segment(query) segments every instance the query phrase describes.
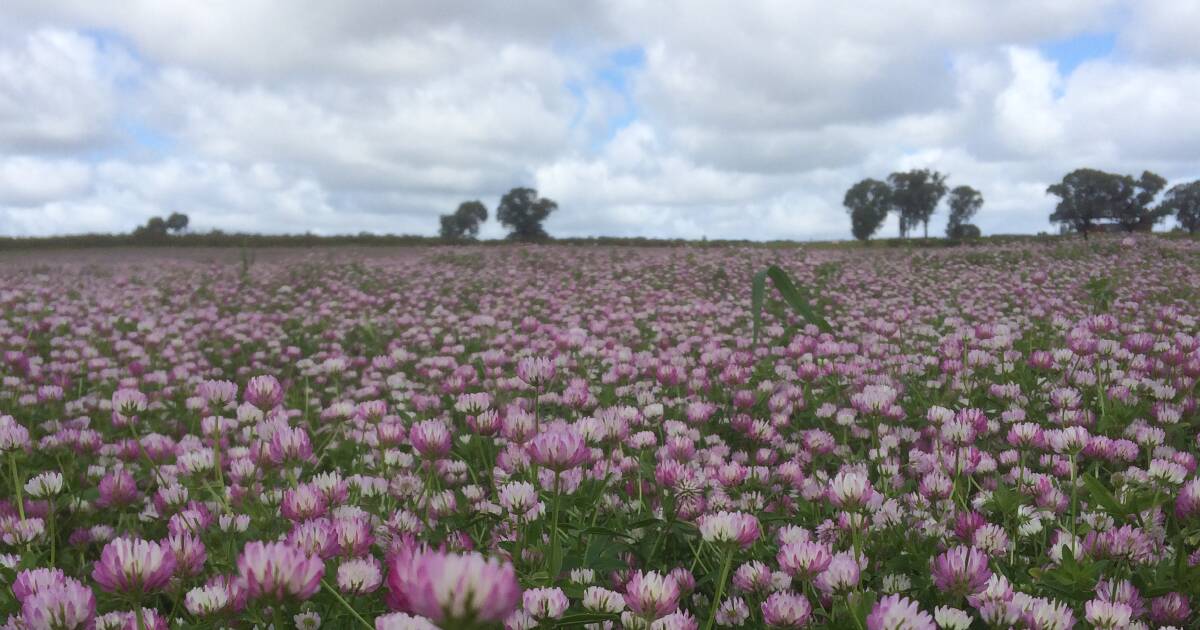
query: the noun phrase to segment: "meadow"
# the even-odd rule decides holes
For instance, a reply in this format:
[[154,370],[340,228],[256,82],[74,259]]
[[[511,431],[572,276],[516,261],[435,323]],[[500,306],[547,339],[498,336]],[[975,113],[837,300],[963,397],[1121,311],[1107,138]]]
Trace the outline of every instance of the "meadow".
[[[1200,496],[1197,381],[1200,376],[1200,242],[1140,235],[1136,238],[1050,239],[958,247],[542,246],[351,248],[270,251],[137,249],[7,254],[0,269],[0,619],[11,629],[308,628],[446,629],[621,628],[635,630],[826,627],[865,630],[1000,628],[1196,628],[1200,593]],[[775,265],[795,286],[768,279],[755,291],[755,276]]]

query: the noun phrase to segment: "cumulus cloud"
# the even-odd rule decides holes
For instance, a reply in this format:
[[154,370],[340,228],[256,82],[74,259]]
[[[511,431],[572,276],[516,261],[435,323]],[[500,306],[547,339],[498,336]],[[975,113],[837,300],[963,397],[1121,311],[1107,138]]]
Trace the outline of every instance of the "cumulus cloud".
[[116,84],[121,77],[134,71],[132,60],[118,51],[101,47],[94,41],[75,32],[53,29],[43,29],[15,38],[5,46],[0,46],[0,147],[22,151],[57,151],[84,150],[99,144],[112,135],[112,126],[118,115]]
[[[12,0],[0,32],[0,233],[19,234],[129,230],[152,215],[186,211],[197,229],[281,231],[435,233],[438,217],[465,199],[482,199],[490,208],[510,186],[532,185],[561,204],[546,226],[555,235],[605,234],[672,237],[843,238],[849,233],[841,196],[855,180],[906,168],[931,167],[982,190],[986,203],[977,221],[986,233],[1049,230],[1046,186],[1079,165],[1137,173],[1148,167],[1173,180],[1200,176],[1200,68],[1184,15],[1198,7],[1164,1],[1022,0],[1004,3],[878,0],[856,3],[535,2],[289,3],[267,0],[217,4],[131,0],[119,14],[82,0]],[[1098,32],[1112,33],[1117,48],[1066,64],[1047,45]],[[485,238],[503,235],[493,220],[482,230]]]

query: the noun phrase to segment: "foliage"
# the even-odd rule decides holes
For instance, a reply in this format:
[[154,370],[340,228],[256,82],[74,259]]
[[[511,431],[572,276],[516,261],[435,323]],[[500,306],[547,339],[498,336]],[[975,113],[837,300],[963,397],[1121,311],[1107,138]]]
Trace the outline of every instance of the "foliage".
[[807,322],[817,326],[821,331],[831,332],[832,328],[826,319],[820,315],[812,305],[807,290],[796,286],[789,275],[777,266],[773,265],[754,275],[752,282],[752,301],[751,306],[753,325],[753,337],[756,344],[758,342],[765,302],[765,290],[766,280],[770,279],[788,306]]
[[966,227],[970,221],[983,205],[983,197],[979,191],[969,186],[959,186],[950,191],[948,202],[950,212],[946,230],[947,237],[954,239],[971,238],[976,238],[980,235],[977,227],[973,226],[973,235],[971,229]]
[[514,188],[503,196],[497,209],[497,217],[501,224],[510,229],[509,240],[530,241],[545,240],[549,238],[542,224],[547,217],[558,207],[556,202],[549,199],[539,198],[536,190],[528,188]]
[[189,222],[189,217],[185,214],[177,212],[174,212],[169,215],[165,221],[165,226],[167,230],[176,234],[181,233],[187,229]]
[[177,212],[170,214],[166,220],[157,216],[149,218],[145,224],[135,229],[132,235],[135,240],[139,241],[160,242],[165,240],[169,233],[181,234],[186,229],[190,219],[186,215]]
[[1180,226],[1190,234],[1195,234],[1200,228],[1200,180],[1179,184],[1168,190],[1162,203],[1162,208],[1169,213],[1173,213]]
[[1168,216],[1170,212],[1168,208],[1151,206],[1155,198],[1167,183],[1164,178],[1149,171],[1144,171],[1139,179],[1135,180],[1130,176],[1120,177],[1122,188],[1121,202],[1115,209],[1112,218],[1125,232],[1148,231],[1156,224]]
[[857,183],[846,192],[843,203],[850,215],[853,235],[857,240],[866,241],[878,231],[891,208],[891,189],[885,182],[868,178]]
[[1127,231],[1148,230],[1167,215],[1163,209],[1149,207],[1155,196],[1165,185],[1165,180],[1149,171],[1144,172],[1140,179],[1135,180],[1132,176],[1115,174],[1093,169],[1084,168],[1073,171],[1065,176],[1061,182],[1051,185],[1046,192],[1060,199],[1050,220],[1087,237],[1098,226],[1109,220]]
[[440,216],[440,238],[453,241],[462,240],[473,240],[477,237],[481,224],[487,220],[489,214],[486,207],[481,201],[463,201],[454,213]]
[[947,237],[955,241],[966,240],[975,240],[982,237],[981,231],[976,225],[969,223],[962,223],[948,229]]
[[888,181],[892,189],[891,198],[893,208],[899,213],[901,235],[905,236],[920,223],[924,225],[924,236],[928,238],[928,224],[938,204],[947,191],[946,176],[938,172],[927,169],[915,169],[910,171],[893,173],[888,176]]

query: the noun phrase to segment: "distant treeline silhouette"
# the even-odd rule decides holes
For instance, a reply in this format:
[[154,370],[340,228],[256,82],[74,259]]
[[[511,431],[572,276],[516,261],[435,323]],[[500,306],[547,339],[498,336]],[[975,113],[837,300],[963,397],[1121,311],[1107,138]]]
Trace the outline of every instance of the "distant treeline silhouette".
[[[1169,189],[1158,204],[1153,203],[1167,184],[1166,178],[1145,170],[1139,178],[1082,167],[1069,173],[1061,181],[1048,187],[1047,194],[1060,198],[1049,220],[1059,226],[1063,233],[1080,233],[1087,239],[1090,233],[1098,231],[1147,232],[1168,217],[1174,215],[1182,229],[1193,235],[1200,227],[1200,181],[1179,184]],[[852,235],[864,243],[873,236],[893,211],[898,215],[900,236],[904,238],[919,225],[924,225],[924,236],[928,239],[928,224],[942,199],[947,198],[950,211],[945,235],[952,240],[980,238],[980,229],[969,221],[983,205],[982,193],[968,186],[959,186],[950,191],[946,184],[947,175],[927,169],[916,169],[905,172],[893,172],[883,181],[870,178],[861,180],[847,190],[843,202],[850,216]]]

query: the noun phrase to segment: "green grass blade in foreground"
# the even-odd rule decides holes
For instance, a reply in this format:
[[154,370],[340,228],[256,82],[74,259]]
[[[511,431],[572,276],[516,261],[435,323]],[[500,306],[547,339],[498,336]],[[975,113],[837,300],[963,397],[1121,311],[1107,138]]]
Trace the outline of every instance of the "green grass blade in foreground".
[[777,266],[773,265],[754,275],[752,287],[753,333],[754,343],[757,344],[762,322],[762,312],[764,305],[766,279],[770,279],[786,303],[807,322],[815,325],[825,332],[832,332],[832,326],[815,309],[801,290],[795,284],[784,270]]

